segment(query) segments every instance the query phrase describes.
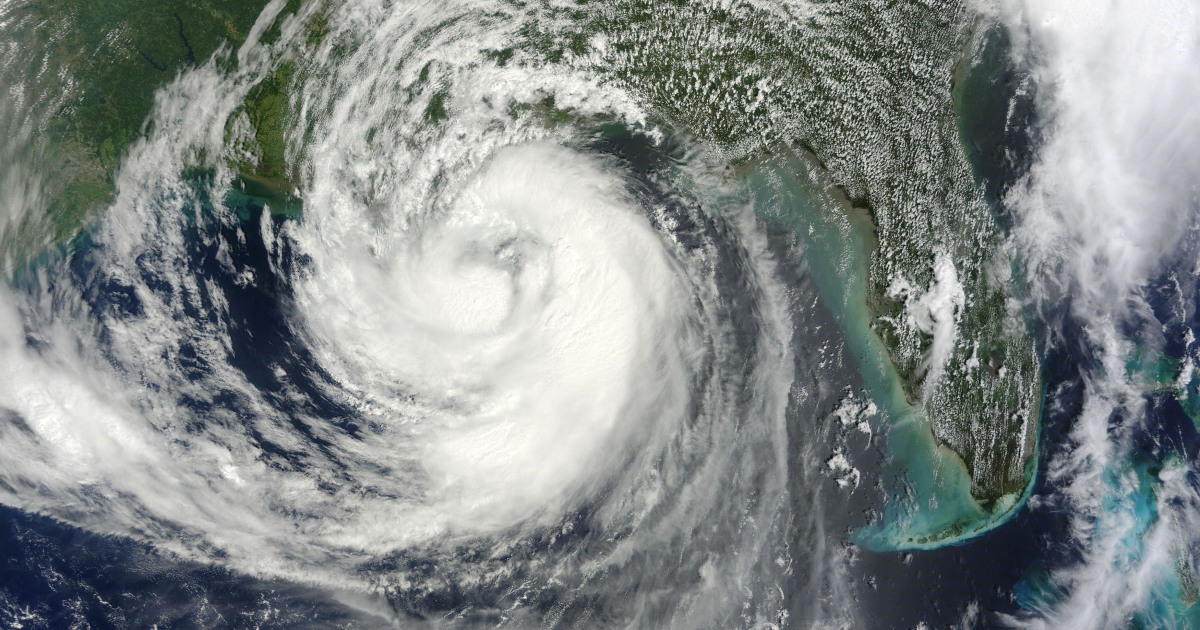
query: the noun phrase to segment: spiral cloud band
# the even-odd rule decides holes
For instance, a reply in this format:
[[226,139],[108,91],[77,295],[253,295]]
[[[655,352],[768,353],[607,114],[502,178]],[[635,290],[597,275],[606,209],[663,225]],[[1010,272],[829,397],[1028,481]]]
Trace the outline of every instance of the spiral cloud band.
[[[309,139],[297,153],[302,219],[273,208],[236,207],[234,174],[210,156],[237,156],[246,124],[238,104],[286,55],[299,21],[284,21],[284,37],[272,47],[252,40],[236,53],[237,71],[216,60],[183,74],[158,97],[150,134],[133,148],[120,173],[118,197],[73,256],[49,264],[7,290],[0,315],[0,398],[11,421],[2,425],[4,447],[24,453],[0,463],[0,494],[4,502],[104,533],[131,536],[186,557],[263,575],[387,593],[418,610],[445,607],[429,594],[471,583],[475,610],[499,606],[512,590],[558,602],[556,610],[529,612],[544,623],[579,601],[597,610],[596,576],[607,576],[604,592],[641,574],[642,599],[613,619],[771,618],[783,605],[776,579],[787,570],[787,439],[784,416],[793,384],[790,318],[769,251],[743,195],[699,155],[683,155],[660,135],[605,121],[582,134],[505,110],[549,91],[579,111],[636,121],[640,115],[617,90],[597,91],[586,74],[555,76],[519,68],[443,61],[465,41],[486,41],[488,21],[434,28],[435,15],[418,7],[381,12],[357,3],[332,16],[328,48],[310,51],[310,75],[297,98]],[[457,106],[453,116],[432,126],[419,112],[432,96],[411,85],[421,68],[434,68]],[[682,598],[656,598],[644,575],[658,565],[661,585],[687,585]],[[322,68],[335,44],[350,58]],[[271,4],[259,25],[274,21],[281,4]],[[461,15],[481,17],[481,7],[464,4]],[[408,92],[413,103],[379,95]]]

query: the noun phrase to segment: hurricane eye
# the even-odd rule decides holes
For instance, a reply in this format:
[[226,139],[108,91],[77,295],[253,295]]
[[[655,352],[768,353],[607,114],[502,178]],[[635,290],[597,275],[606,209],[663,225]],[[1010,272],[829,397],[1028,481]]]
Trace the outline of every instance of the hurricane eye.
[[1197,0],[186,0],[0,0],[0,627],[897,628],[1200,628],[1200,22]]

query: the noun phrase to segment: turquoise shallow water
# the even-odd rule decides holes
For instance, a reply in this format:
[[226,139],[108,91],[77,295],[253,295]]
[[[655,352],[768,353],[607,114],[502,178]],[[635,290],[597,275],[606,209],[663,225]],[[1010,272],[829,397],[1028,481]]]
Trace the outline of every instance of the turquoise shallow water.
[[907,400],[899,376],[880,338],[872,329],[866,294],[867,269],[874,246],[872,219],[865,210],[856,209],[830,181],[813,158],[797,150],[788,149],[748,166],[745,179],[755,197],[756,209],[764,219],[784,225],[800,238],[814,281],[842,328],[870,398],[880,408],[873,430],[882,435],[886,456],[882,472],[887,500],[880,519],[854,532],[854,542],[874,550],[930,549],[965,541],[1005,523],[1022,506],[1033,486],[1035,461],[1028,462],[1026,489],[1020,496],[1007,495],[986,509],[970,494],[971,477],[959,456],[936,439],[921,409]]
[[[1045,345],[1050,399],[1023,489],[989,505],[974,500],[963,461],[938,443],[921,408],[908,401],[867,308],[867,276],[875,246],[870,215],[855,209],[804,151],[780,149],[772,156],[742,165],[727,198],[689,189],[707,211],[755,205],[773,246],[796,239],[799,252],[762,249],[755,262],[788,264],[790,299],[797,328],[828,334],[794,335],[796,353],[826,367],[823,398],[789,414],[786,427],[761,440],[762,449],[739,450],[737,439],[678,440],[705,453],[738,454],[741,470],[723,469],[696,483],[718,506],[683,527],[664,519],[698,504],[693,493],[665,500],[640,540],[595,518],[611,491],[558,525],[511,544],[499,538],[392,554],[355,575],[403,575],[404,582],[373,606],[281,580],[242,575],[230,569],[171,557],[160,549],[0,506],[0,626],[57,627],[86,620],[97,626],[216,626],[230,619],[263,619],[263,626],[355,625],[377,627],[396,617],[438,625],[494,605],[496,616],[476,618],[496,624],[518,606],[560,625],[675,626],[743,626],[992,627],[1010,613],[1032,627],[1200,628],[1196,560],[1196,462],[1200,440],[1195,431],[1200,385],[1195,342],[1180,335],[1197,332],[1193,254],[1147,293],[1157,315],[1113,325],[1114,339],[1131,344],[1113,363],[1125,366],[1106,375],[1096,366],[1101,351],[1079,323]],[[319,422],[277,425],[317,453],[328,444],[305,431],[335,425],[349,437],[336,443],[361,450],[364,428],[355,411],[324,395],[327,376],[294,335],[287,283],[272,281],[281,264],[285,275],[308,264],[277,235],[303,225],[300,204],[273,180],[242,176],[228,189],[211,189],[211,171],[188,176],[189,220],[170,256],[154,256],[167,238],[151,238],[126,275],[101,265],[104,246],[88,236],[32,259],[11,288],[32,303],[45,283],[46,329],[31,321],[12,336],[28,355],[53,352],[50,323],[64,321],[59,302],[119,319],[118,331],[136,323],[143,308],[135,295],[170,296],[163,274],[181,263],[202,296],[229,296],[234,327],[227,372],[295,415]],[[1035,157],[1032,98],[1015,103],[1015,92],[1033,87],[1009,65],[1007,44],[999,27],[982,42],[970,71],[957,74],[957,115],[978,184],[1003,230],[1012,222],[1000,201],[1006,185]],[[655,179],[682,154],[613,125],[586,148],[626,167],[649,208],[674,200],[675,182]],[[1097,380],[1124,373],[1122,396],[1150,401],[1144,409],[1132,404],[1095,424],[1112,457],[1095,469],[1052,470],[1082,450],[1073,430]],[[869,435],[853,433],[850,457],[867,482],[848,488],[826,470],[828,451],[851,443],[820,439],[842,428],[824,414],[838,402],[839,387],[878,406]],[[751,605],[775,616],[735,617],[743,603],[730,600],[730,617],[703,616],[722,588],[734,595],[747,584],[758,594]],[[0,403],[0,423],[11,430],[6,468],[29,456],[19,443],[28,419],[13,414]],[[184,410],[206,420],[218,409],[241,413],[252,407],[224,392],[216,403],[189,402]],[[180,343],[178,364],[190,381],[225,363],[201,363],[192,344]],[[756,313],[737,293],[730,335],[754,333]],[[164,42],[177,48],[191,22],[183,11],[158,29]],[[607,553],[610,543],[621,553],[610,571],[581,570],[575,583],[562,577]],[[442,124],[455,125],[472,99],[443,100],[436,96]],[[691,478],[691,474],[663,475],[651,465],[640,501],[659,497],[657,482]],[[707,235],[703,222],[665,233],[693,246]],[[1080,623],[1077,604],[1116,611],[1102,623]],[[702,611],[685,622],[666,614],[685,595]],[[723,412],[712,426],[719,431],[763,413]],[[1024,270],[1014,261],[1011,296],[1026,296]],[[542,103],[543,115],[562,125],[571,112]],[[629,602],[644,597],[652,616],[631,617]],[[1064,497],[1090,483],[1095,504]],[[718,571],[721,562],[753,556],[762,562]],[[448,76],[440,60],[424,67],[440,82]],[[192,302],[179,315],[204,328]],[[748,355],[730,365],[762,365],[763,355]],[[287,454],[267,443],[268,455],[291,465]],[[745,279],[730,264],[726,287]],[[324,464],[318,472],[369,469]],[[756,479],[772,480],[769,493],[757,492]],[[383,37],[382,51],[397,49],[394,38]],[[785,517],[760,527],[773,509]],[[1179,304],[1155,302],[1181,291]],[[669,220],[689,217],[682,203]],[[78,369],[79,362],[61,362],[63,373]],[[238,492],[215,512],[238,505]],[[739,488],[718,487],[728,479],[746,483]]]

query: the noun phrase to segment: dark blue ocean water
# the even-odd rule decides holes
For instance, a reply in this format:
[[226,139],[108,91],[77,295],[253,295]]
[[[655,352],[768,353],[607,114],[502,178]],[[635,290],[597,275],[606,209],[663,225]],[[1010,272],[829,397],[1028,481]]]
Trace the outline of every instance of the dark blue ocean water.
[[[0,508],[0,626],[35,628],[82,627],[252,627],[377,626],[382,620],[345,603],[324,590],[277,580],[260,580],[217,567],[187,562],[128,539],[98,535],[9,508]],[[1070,514],[1056,507],[1060,489],[1046,476],[1048,461],[1072,448],[1069,436],[1083,400],[1082,374],[1096,366],[1066,303],[1032,325],[1043,342],[1043,376],[1049,397],[1042,418],[1038,474],[1032,500],[1005,524],[967,543],[929,551],[882,553],[851,549],[850,575],[858,596],[859,619],[869,628],[947,627],[959,623],[970,608],[977,608],[977,627],[993,627],[998,613],[1013,615],[1052,603],[1066,593],[1055,592],[1046,576],[1055,569],[1082,561],[1081,546],[1068,534]],[[360,430],[353,411],[324,395],[331,385],[289,323],[289,279],[306,261],[286,250],[273,261],[260,233],[265,199],[238,194],[229,200],[238,218],[208,218],[187,226],[187,268],[212,284],[228,304],[231,355],[226,359],[263,393],[279,391],[278,366],[301,397],[280,394],[271,401],[281,410],[305,404],[296,417],[324,417],[351,437]],[[1002,228],[1008,223],[1002,204],[1003,191],[1023,173],[1035,142],[1029,101],[1018,102],[1018,127],[989,125],[1019,93],[1024,83],[1018,71],[1004,67],[1004,55],[988,48],[982,74],[966,77],[977,103],[964,128],[984,187]],[[806,610],[823,577],[805,569],[804,556],[814,537],[813,523],[833,524],[832,543],[846,546],[850,531],[880,511],[880,492],[838,493],[835,482],[797,460],[792,485],[795,512],[792,551],[798,561],[791,585],[792,620],[812,620]],[[1196,426],[1172,393],[1150,393],[1150,417],[1135,420],[1138,464],[1150,471],[1174,454],[1192,460],[1200,449]],[[81,288],[87,304],[95,314],[136,315],[140,308],[133,291],[97,267],[97,246],[84,235],[62,257],[67,272],[59,277],[33,274],[17,281],[29,288],[40,282],[69,282]],[[1147,293],[1164,331],[1166,355],[1182,357],[1185,331],[1200,329],[1200,320],[1179,321],[1174,305],[1187,300],[1198,313],[1195,287],[1183,297],[1165,275]],[[603,137],[594,148],[626,159],[637,172],[653,170],[655,156],[638,149],[630,138],[616,134]],[[817,313],[796,338],[796,353],[810,353],[833,339],[834,319]],[[812,429],[812,413],[796,411],[790,419],[789,439],[798,444],[830,437]],[[455,593],[431,594],[429,601],[391,602],[405,614],[456,607]],[[865,442],[853,445],[869,488],[878,474],[876,445]],[[842,348],[833,379],[852,384],[853,367]],[[280,462],[292,455],[260,434],[251,437]],[[210,368],[203,357],[183,350],[185,366],[199,375]],[[798,296],[812,296],[801,271],[784,278]],[[202,319],[215,296],[204,295],[205,283],[200,283],[199,306],[185,316]],[[293,428],[316,450],[327,446],[300,421]],[[787,259],[788,234],[773,234],[781,261]],[[143,279],[153,287],[156,262],[148,251]],[[232,255],[234,273],[216,261],[222,243]],[[251,271],[259,281],[249,286],[235,281],[239,272]],[[804,374],[797,377],[815,382],[830,375]],[[823,501],[824,514],[816,514],[811,502]],[[821,402],[829,412],[837,397]],[[291,219],[272,217],[276,227]],[[574,536],[587,537],[583,527]]]
[[[276,580],[256,579],[211,566],[185,562],[127,539],[95,535],[42,517],[0,507],[0,623],[30,627],[60,627],[83,623],[92,627],[282,627],[351,624],[375,625],[380,620],[344,605],[324,591]],[[1046,476],[1046,463],[1056,454],[1073,447],[1068,436],[1082,402],[1081,372],[1093,367],[1077,324],[1069,318],[1065,306],[1052,327],[1063,335],[1045,354],[1044,373],[1049,399],[1043,418],[1038,477],[1031,502],[1003,526],[963,544],[930,551],[880,553],[858,550],[850,573],[858,587],[861,618],[875,628],[912,628],[922,621],[936,628],[958,623],[971,605],[980,609],[982,627],[990,626],[995,613],[1015,614],[1055,599],[1044,576],[1052,570],[1081,560],[1080,546],[1068,536],[1068,514],[1053,507],[1059,489]],[[265,391],[273,391],[276,380],[264,364],[282,364],[323,416],[342,423],[347,434],[357,431],[351,411],[323,398],[316,382],[322,375],[286,323],[284,285],[260,281],[256,287],[241,287],[214,261],[217,239],[232,248],[235,266],[269,276],[266,251],[257,233],[262,207],[247,206],[244,221],[194,226],[193,269],[217,283],[230,299],[230,317],[235,320],[232,362]],[[1151,469],[1171,455],[1195,456],[1200,447],[1195,425],[1172,394],[1149,394],[1151,417],[1138,425],[1139,455]],[[85,294],[93,308],[137,312],[136,300],[89,267],[89,246],[84,239],[71,255],[72,280],[92,289]],[[866,521],[865,514],[878,509],[878,493],[862,492],[831,508],[842,512],[829,520],[845,526],[844,534]],[[811,533],[804,526],[810,497],[801,484],[813,484],[811,475],[796,475],[796,552],[800,557]],[[1183,330],[1200,328],[1197,321],[1169,322],[1167,353],[1182,354]],[[1164,281],[1153,294],[1164,317],[1179,300]],[[793,440],[822,439],[805,428],[812,418],[796,416]],[[799,594],[821,578],[798,570],[793,586]],[[821,495],[835,502],[840,495],[832,491]],[[869,447],[863,444],[860,457],[870,458]],[[792,605],[802,607],[809,604],[799,596]],[[805,619],[804,610],[797,609],[791,617]],[[207,369],[197,357],[196,371]],[[278,405],[297,404],[280,397]]]

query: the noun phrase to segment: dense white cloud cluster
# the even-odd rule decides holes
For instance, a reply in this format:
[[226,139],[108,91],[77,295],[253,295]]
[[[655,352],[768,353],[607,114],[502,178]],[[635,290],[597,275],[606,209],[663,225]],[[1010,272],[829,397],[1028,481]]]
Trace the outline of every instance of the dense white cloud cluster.
[[[583,589],[599,573],[671,555],[654,573],[685,591],[669,604],[681,620],[743,613],[743,599],[767,616],[782,605],[774,578],[786,568],[787,444],[784,415],[792,382],[791,322],[750,209],[736,198],[701,209],[687,196],[726,179],[697,160],[686,191],[659,175],[635,172],[615,153],[591,149],[592,136],[546,123],[535,108],[549,93],[580,117],[602,114],[637,132],[643,114],[619,88],[602,87],[584,70],[491,63],[483,53],[512,39],[522,23],[480,3],[400,7],[368,0],[344,5],[326,17],[332,33],[296,62],[300,19],[285,18],[278,44],[249,42],[228,61],[215,60],[185,72],[158,94],[148,134],[134,145],[118,173],[118,198],[88,235],[89,245],[74,258],[47,264],[26,286],[0,288],[0,406],[7,420],[1,429],[0,501],[102,532],[131,536],[185,556],[250,572],[358,589],[421,593],[446,587],[434,577],[387,566],[406,554],[433,558],[453,580],[499,584],[537,565],[532,589]],[[303,217],[239,221],[223,199],[239,186],[228,166],[253,139],[242,105],[252,87],[286,60],[305,64],[305,81],[294,84],[291,144]],[[664,605],[648,595],[624,614],[637,615]],[[553,546],[585,526],[595,531],[571,547]],[[270,3],[254,33],[275,20],[283,2]],[[456,545],[488,546],[486,554],[461,554]],[[633,139],[653,151],[662,134]],[[551,547],[522,555],[512,549],[536,543]]]
[[1036,81],[1042,129],[1035,160],[1027,177],[1006,199],[1017,218],[1014,240],[1021,257],[1030,267],[1035,300],[1048,312],[1069,297],[1072,317],[1081,321],[1098,367],[1084,372],[1085,400],[1071,432],[1072,448],[1052,458],[1050,478],[1065,489],[1064,508],[1073,511],[1072,536],[1082,549],[1083,562],[1057,571],[1053,580],[1068,596],[1034,624],[1058,628],[1113,627],[1155,605],[1156,591],[1194,571],[1196,530],[1182,525],[1195,519],[1196,491],[1177,470],[1163,470],[1154,482],[1163,484],[1156,497],[1145,497],[1132,462],[1132,435],[1149,417],[1138,379],[1126,366],[1135,349],[1125,331],[1145,327],[1139,335],[1151,339],[1163,335],[1150,312],[1142,287],[1167,265],[1177,265],[1184,281],[1196,283],[1193,264],[1178,255],[1196,231],[1200,170],[1200,14],[1193,2],[1177,1],[1147,3],[1113,0],[1102,2],[1006,2],[1000,8]]

